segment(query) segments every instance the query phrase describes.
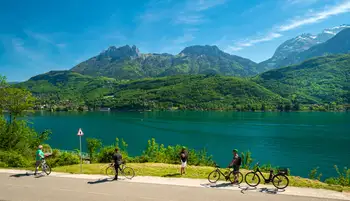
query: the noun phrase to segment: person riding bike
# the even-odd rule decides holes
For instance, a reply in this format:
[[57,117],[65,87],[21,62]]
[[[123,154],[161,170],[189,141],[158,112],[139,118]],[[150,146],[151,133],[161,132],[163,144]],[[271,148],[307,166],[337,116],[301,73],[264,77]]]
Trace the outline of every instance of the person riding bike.
[[38,168],[40,165],[45,156],[44,152],[42,151],[43,147],[44,146],[40,145],[39,144],[38,149],[36,152],[36,158],[35,171],[34,175],[36,175],[38,170]]
[[239,170],[241,163],[241,158],[238,154],[238,150],[236,149],[235,149],[231,152],[233,152],[233,158],[231,162],[228,167],[228,168],[233,167],[234,175],[235,175],[234,182],[234,183],[238,183],[238,179],[237,174],[239,171]]

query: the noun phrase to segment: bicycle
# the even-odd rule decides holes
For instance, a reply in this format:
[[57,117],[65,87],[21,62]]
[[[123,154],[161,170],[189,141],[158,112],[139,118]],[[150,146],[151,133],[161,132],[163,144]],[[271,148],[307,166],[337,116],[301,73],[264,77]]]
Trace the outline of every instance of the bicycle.
[[[259,162],[255,165],[257,166],[256,170],[250,172],[245,175],[245,180],[247,184],[251,187],[255,187],[259,185],[261,180],[258,174],[256,173],[260,173],[261,177],[263,177],[265,184],[272,182],[273,185],[278,189],[282,189],[286,188],[289,184],[289,180],[287,176],[285,175],[288,175],[288,170],[286,169],[278,169],[278,173],[276,174],[273,173],[273,170],[270,170],[270,173],[268,178],[265,178],[259,168]],[[280,183],[283,183],[283,178],[285,181],[285,185],[279,186]],[[255,180],[257,181],[256,184],[251,183],[255,181]],[[252,177],[251,179],[248,177]]]
[[[220,169],[220,165],[219,167],[216,163],[215,166],[216,169],[209,174],[208,177],[208,181],[211,183],[215,183],[219,180],[221,175],[223,175],[224,176],[226,181],[230,180],[231,183],[236,183],[234,182],[235,174],[238,176],[238,184],[242,183],[243,179],[243,174],[241,172],[237,171],[236,172],[232,170],[226,171],[224,174]],[[213,176],[213,179],[211,179],[211,176]]]
[[49,175],[51,172],[51,168],[47,163],[44,157],[41,161],[41,163],[38,168],[41,168],[43,173],[44,172],[47,174],[45,175]]
[[[124,162],[120,165],[119,169],[121,174],[128,179],[132,179],[135,175],[135,174],[134,170],[130,167],[128,167],[124,164],[126,163]],[[114,165],[112,162],[106,169],[106,175],[109,176],[115,176],[115,170]]]

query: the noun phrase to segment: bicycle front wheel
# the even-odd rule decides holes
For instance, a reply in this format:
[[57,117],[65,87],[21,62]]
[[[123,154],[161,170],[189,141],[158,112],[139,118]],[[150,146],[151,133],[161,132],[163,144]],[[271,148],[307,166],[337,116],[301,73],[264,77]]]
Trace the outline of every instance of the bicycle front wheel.
[[248,185],[252,187],[255,187],[259,185],[260,183],[260,177],[254,172],[250,172],[245,175],[245,180],[247,184]]
[[286,188],[289,184],[289,180],[288,177],[282,174],[278,174],[276,175],[272,178],[272,182],[274,186],[278,189],[282,189]]
[[211,172],[208,176],[208,181],[211,183],[216,183],[220,178],[220,172],[217,170],[215,170]]
[[42,166],[42,169],[48,176],[51,172],[51,167],[46,163],[45,162]]
[[115,176],[115,170],[113,166],[108,166],[106,169],[106,175],[109,176]]
[[[243,175],[241,172],[236,172],[236,173],[232,171],[231,171],[229,175],[229,181],[230,179],[231,183],[235,183],[233,182],[237,181],[239,185],[241,182],[242,184],[244,176]],[[236,176],[236,181],[235,179]]]
[[135,174],[134,170],[130,167],[124,167],[122,170],[122,174],[128,179],[132,179],[135,175]]

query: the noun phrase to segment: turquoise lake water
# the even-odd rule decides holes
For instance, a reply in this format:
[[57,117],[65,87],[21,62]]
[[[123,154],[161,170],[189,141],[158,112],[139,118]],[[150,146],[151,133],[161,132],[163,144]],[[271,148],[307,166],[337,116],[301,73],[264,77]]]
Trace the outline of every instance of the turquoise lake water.
[[[104,144],[112,144],[116,137],[124,139],[129,145],[128,151],[132,155],[139,155],[146,146],[148,139],[155,138],[157,142],[167,145],[183,144],[188,147],[197,149],[206,148],[209,152],[220,165],[225,166],[231,161],[231,149],[236,148],[240,151],[251,150],[255,162],[268,163],[277,166],[289,167],[292,174],[306,177],[312,168],[319,167],[324,176],[323,178],[336,175],[333,165],[338,165],[339,167],[350,166],[350,113],[292,112],[294,113],[262,112],[176,112],[86,112],[82,113],[74,112],[59,112],[55,113],[43,112],[38,112],[29,117],[35,129],[39,131],[50,129],[54,132],[49,143],[55,148],[72,150],[79,147],[79,139],[76,134],[79,128],[83,128],[84,137],[94,137],[102,139]],[[85,142],[83,138],[83,151],[86,151]]]

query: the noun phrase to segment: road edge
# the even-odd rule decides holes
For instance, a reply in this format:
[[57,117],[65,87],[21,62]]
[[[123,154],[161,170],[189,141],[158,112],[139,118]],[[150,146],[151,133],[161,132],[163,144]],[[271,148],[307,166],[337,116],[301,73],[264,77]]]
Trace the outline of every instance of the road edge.
[[[285,191],[281,192],[277,192],[272,189],[271,186],[263,185],[259,185],[259,189],[248,189],[248,191],[255,192],[259,192],[256,190],[263,190],[265,189],[267,193],[276,193],[282,195],[296,196],[309,197],[329,199],[350,200],[350,194],[323,189],[304,188],[298,187],[288,187]],[[126,179],[122,179],[122,182],[139,183],[151,184],[168,185],[173,185],[187,187],[213,188],[216,184],[209,184],[207,180],[203,179],[177,178],[154,177],[152,176],[137,176],[130,180]],[[102,180],[110,178],[106,175],[88,174],[76,174],[56,172],[52,172],[49,177],[72,178],[76,179],[95,180]],[[18,169],[0,169],[0,173],[9,174],[26,174],[30,175],[34,172],[30,170]],[[239,191],[245,194],[245,190],[248,186],[246,184],[242,184],[239,186],[231,186],[215,187],[215,189],[219,189]],[[222,184],[224,183],[217,183]]]

